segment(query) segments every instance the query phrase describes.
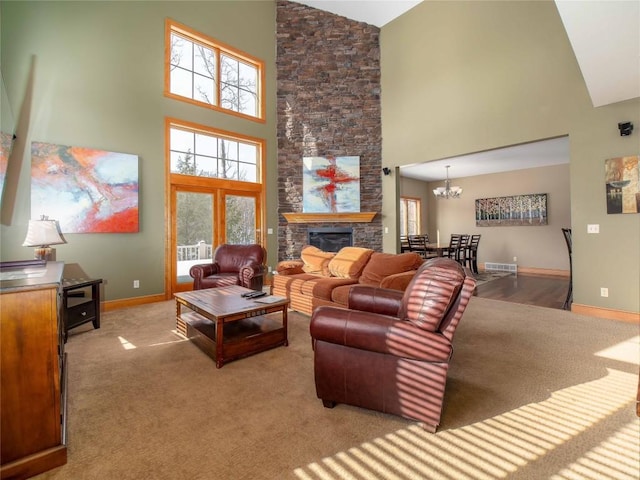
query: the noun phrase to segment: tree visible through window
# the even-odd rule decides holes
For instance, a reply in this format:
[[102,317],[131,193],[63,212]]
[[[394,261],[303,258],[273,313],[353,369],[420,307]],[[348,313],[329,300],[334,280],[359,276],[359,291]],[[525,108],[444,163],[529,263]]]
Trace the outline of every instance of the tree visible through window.
[[165,95],[175,98],[190,101],[200,105],[235,113],[255,119],[263,120],[262,91],[264,66],[263,62],[233,48],[226,46],[183,25],[167,20],[166,24]]
[[421,225],[420,221],[421,213],[421,201],[419,198],[405,197],[400,197],[400,236],[415,235],[421,234]]
[[244,181],[256,183],[260,181],[258,168],[261,152],[261,144],[257,142],[234,137],[224,134],[218,134],[213,130],[205,131],[186,125],[172,123],[169,128],[170,142],[170,172],[196,176]]

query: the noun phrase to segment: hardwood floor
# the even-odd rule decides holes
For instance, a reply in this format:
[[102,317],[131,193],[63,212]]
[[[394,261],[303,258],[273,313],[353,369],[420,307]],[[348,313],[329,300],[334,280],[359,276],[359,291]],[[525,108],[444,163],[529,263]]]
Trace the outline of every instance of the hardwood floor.
[[564,277],[529,275],[517,274],[519,275],[511,275],[485,283],[477,287],[477,296],[479,297],[505,301],[515,303],[533,305],[550,308],[562,309],[569,285],[569,279]]

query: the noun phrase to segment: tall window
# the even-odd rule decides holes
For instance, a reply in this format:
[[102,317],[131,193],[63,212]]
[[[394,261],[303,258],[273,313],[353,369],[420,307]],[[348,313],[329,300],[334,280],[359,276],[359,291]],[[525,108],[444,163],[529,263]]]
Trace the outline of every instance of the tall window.
[[167,18],[165,29],[165,95],[170,97],[257,120],[264,121],[263,91],[264,87],[264,63],[250,55],[228,46]]
[[215,248],[222,243],[245,244],[255,243],[264,244],[264,238],[262,226],[264,219],[263,202],[264,196],[263,167],[264,140],[243,136],[180,120],[167,118],[166,122],[167,194],[167,237],[169,241],[167,252],[168,279],[167,291],[174,292],[190,289],[193,284],[188,272],[192,265],[209,261]]
[[420,222],[421,212],[421,202],[420,198],[406,197],[400,197],[400,236],[413,235],[417,235],[421,233],[421,226]]

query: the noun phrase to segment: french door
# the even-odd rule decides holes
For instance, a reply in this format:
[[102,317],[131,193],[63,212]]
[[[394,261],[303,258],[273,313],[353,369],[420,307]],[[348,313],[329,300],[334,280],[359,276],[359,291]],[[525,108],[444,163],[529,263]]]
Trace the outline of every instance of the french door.
[[241,244],[263,243],[261,222],[262,216],[259,192],[251,192],[222,188],[215,189],[175,184],[171,186],[169,247],[168,264],[170,294],[191,289],[193,281],[189,274],[189,269],[195,264],[211,262],[213,252],[217,246],[224,243]]

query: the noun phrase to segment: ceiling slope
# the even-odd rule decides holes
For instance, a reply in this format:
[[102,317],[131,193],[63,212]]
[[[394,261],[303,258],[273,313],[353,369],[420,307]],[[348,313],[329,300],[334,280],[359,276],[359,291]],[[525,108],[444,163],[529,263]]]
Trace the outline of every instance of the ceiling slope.
[[556,5],[579,65],[594,107],[604,106],[609,104],[640,97],[640,0],[582,1],[556,0]]

